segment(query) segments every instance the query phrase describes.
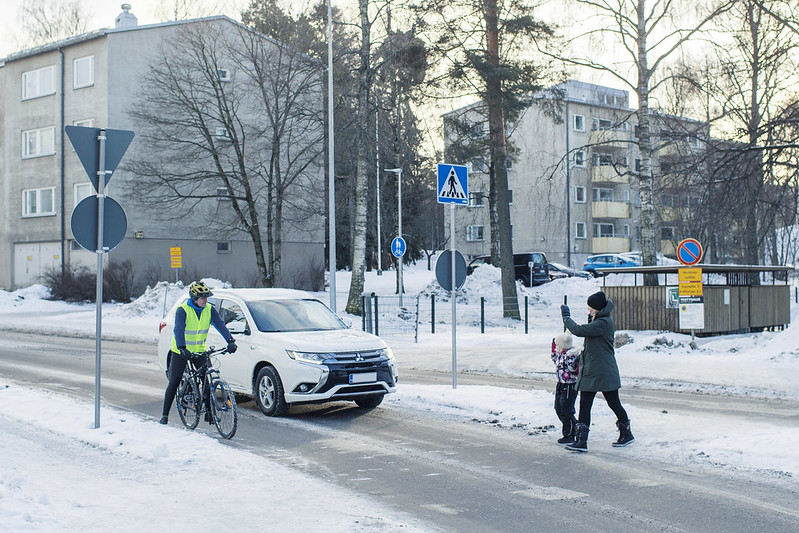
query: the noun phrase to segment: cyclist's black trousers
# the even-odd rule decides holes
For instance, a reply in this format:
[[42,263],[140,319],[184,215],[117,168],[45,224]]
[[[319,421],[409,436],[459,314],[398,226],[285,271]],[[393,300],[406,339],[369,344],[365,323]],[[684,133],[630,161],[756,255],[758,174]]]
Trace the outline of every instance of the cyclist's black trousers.
[[[162,415],[167,417],[175,399],[176,393],[182,377],[186,368],[188,361],[182,354],[174,352],[170,352],[170,358],[168,376],[168,384],[165,393]],[[195,357],[195,362],[198,366],[207,363],[208,357]],[[206,397],[209,391],[203,390],[203,396]]]

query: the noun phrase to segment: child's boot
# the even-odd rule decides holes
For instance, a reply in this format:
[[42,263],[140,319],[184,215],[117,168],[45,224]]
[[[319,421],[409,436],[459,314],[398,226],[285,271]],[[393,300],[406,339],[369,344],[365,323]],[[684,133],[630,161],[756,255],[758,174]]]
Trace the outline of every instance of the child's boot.
[[576,438],[574,443],[566,446],[566,450],[581,452],[587,452],[587,442],[589,431],[588,426],[582,423],[577,422]]

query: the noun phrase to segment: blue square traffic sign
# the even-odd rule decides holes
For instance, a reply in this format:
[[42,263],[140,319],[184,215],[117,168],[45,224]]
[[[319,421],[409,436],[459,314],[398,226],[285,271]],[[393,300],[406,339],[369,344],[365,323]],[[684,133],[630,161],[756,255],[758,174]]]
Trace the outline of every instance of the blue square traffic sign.
[[455,165],[443,163],[439,163],[437,175],[437,201],[442,204],[451,203],[460,204],[464,205],[468,204],[468,170],[466,166],[462,165]]

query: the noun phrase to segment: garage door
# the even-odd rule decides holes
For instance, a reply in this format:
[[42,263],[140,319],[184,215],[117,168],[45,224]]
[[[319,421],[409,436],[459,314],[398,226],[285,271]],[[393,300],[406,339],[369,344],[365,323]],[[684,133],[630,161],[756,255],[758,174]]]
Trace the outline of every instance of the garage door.
[[60,268],[61,261],[60,256],[61,249],[60,242],[32,243],[14,243],[14,286],[18,288],[42,282],[42,277],[46,270],[53,268]]

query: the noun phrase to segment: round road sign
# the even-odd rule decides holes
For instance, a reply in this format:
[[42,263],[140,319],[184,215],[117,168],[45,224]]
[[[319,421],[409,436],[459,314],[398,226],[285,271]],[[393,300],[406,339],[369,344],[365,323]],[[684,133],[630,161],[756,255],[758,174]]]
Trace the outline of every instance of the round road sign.
[[696,239],[688,238],[683,240],[678,244],[677,251],[677,258],[683,265],[690,266],[696,264],[703,258],[703,249],[700,243]]

